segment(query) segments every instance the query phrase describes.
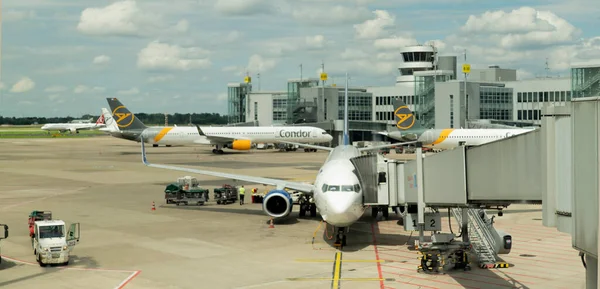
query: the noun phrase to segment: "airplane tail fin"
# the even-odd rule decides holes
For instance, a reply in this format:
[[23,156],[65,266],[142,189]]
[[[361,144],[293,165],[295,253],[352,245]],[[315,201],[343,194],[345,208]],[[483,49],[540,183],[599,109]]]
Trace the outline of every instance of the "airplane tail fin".
[[96,124],[96,126],[104,125],[105,123],[105,119],[103,114],[101,114],[99,118],[97,120],[95,124]]
[[348,113],[348,75],[346,72],[346,82],[345,86],[344,103],[344,118],[343,137],[343,145],[350,145],[349,134]]
[[108,103],[110,107],[111,113],[118,128],[124,130],[141,130],[146,128],[146,126],[116,98],[107,98]]
[[104,120],[105,127],[106,128],[100,129],[104,131],[115,132],[119,132],[120,130],[112,116],[109,110],[105,108],[101,108],[103,120]]
[[399,131],[407,131],[418,130],[422,128],[413,112],[409,108],[402,100],[398,98],[394,102],[394,118],[396,122],[396,126]]

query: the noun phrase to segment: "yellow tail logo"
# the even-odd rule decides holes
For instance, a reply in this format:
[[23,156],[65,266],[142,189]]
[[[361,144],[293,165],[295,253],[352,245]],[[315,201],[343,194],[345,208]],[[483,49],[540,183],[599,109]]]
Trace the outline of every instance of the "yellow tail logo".
[[117,112],[120,110],[126,110],[125,106],[120,106],[114,109],[112,114],[116,117],[115,121],[116,121],[118,127],[126,127],[130,126],[133,122],[134,120],[134,116],[129,112]]
[[397,128],[406,130],[414,126],[415,120],[414,114],[412,112],[408,107],[409,106],[404,105],[397,108],[394,113],[397,119],[397,123],[396,124]]

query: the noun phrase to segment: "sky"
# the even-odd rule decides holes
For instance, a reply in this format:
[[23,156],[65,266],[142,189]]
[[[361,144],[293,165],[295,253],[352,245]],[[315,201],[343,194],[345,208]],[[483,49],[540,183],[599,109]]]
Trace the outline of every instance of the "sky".
[[509,1],[439,0],[420,1],[350,0],[128,0],[114,1],[92,0],[4,0],[2,10],[2,39],[0,89],[0,116],[80,116],[84,114],[99,115],[107,97],[117,97],[133,112],[162,113],[227,113],[227,83],[242,82],[247,72],[252,78],[254,90],[273,91],[285,91],[287,78],[318,77],[322,62],[331,82],[343,84],[343,76],[348,71],[351,86],[393,86],[398,75],[397,67],[401,62],[398,48],[416,44],[434,44],[441,55],[457,55],[459,67],[464,61],[464,50],[472,69],[495,65],[518,70],[518,79],[546,76],[546,60],[550,76],[567,76],[571,63],[600,62],[600,14],[600,7],[595,0],[513,0]]

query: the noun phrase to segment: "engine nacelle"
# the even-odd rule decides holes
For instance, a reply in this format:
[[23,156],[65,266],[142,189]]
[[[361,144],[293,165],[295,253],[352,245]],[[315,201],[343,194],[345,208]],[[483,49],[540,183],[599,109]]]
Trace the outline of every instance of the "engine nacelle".
[[268,192],[263,199],[263,211],[273,218],[284,218],[288,216],[292,212],[293,204],[293,200],[291,196],[287,191],[283,190],[279,190],[275,189]]
[[250,150],[252,144],[250,140],[234,140],[232,143],[225,146],[227,148],[235,150]]
[[73,128],[69,128],[70,132],[73,133],[78,133],[77,129]]

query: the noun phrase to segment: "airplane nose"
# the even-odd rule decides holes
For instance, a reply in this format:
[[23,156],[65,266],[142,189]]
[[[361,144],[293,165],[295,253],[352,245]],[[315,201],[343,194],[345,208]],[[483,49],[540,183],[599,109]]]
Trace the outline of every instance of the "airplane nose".
[[326,137],[325,136],[327,142],[328,142],[332,141],[333,137],[329,134],[327,134]]

